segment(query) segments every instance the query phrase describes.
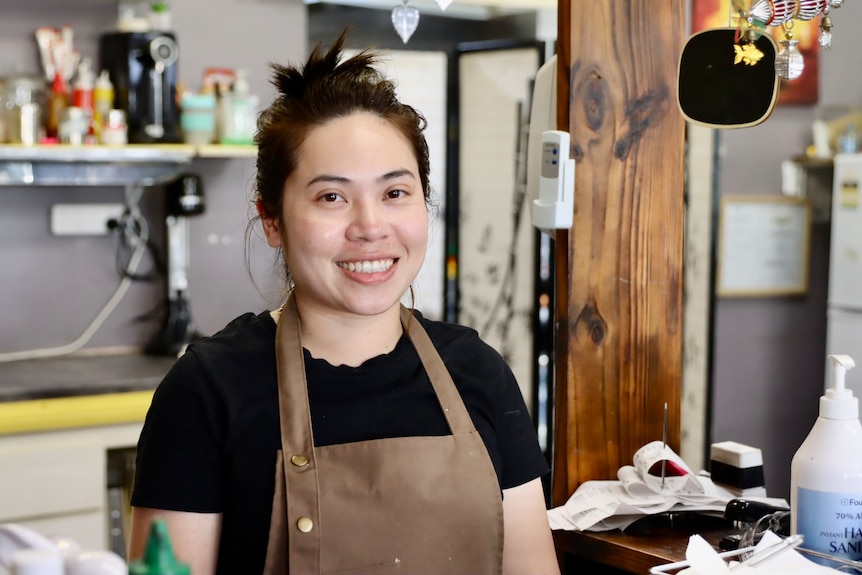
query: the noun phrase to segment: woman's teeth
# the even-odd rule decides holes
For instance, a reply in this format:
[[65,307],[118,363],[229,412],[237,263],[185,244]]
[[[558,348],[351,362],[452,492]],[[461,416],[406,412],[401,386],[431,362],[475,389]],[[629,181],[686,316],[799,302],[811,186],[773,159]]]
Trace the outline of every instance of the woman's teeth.
[[347,262],[339,262],[337,265],[342,268],[352,272],[365,273],[376,273],[388,270],[394,264],[394,259],[386,259],[369,261]]

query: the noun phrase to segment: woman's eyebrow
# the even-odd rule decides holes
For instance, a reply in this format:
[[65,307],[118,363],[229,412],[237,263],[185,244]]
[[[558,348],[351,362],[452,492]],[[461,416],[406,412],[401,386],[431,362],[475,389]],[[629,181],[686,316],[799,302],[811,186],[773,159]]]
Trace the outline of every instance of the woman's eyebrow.
[[395,179],[405,176],[409,176],[415,178],[415,175],[408,169],[404,168],[391,171],[378,178],[379,181],[384,181],[388,180]]
[[[331,174],[321,174],[313,178],[308,182],[308,186],[321,182],[330,182],[334,183],[347,184],[351,182],[351,179],[343,176],[338,176]],[[404,168],[402,169],[398,169],[385,173],[377,179],[381,182],[391,180],[406,176],[415,178],[415,174],[408,169]]]
[[345,177],[327,174],[322,174],[313,178],[308,182],[307,186],[320,182],[332,182],[345,184],[350,182],[350,179]]

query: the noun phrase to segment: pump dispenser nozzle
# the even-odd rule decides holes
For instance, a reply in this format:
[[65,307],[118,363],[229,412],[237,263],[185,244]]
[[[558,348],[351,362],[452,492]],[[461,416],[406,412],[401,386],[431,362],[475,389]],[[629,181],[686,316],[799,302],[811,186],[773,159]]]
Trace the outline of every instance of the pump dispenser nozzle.
[[828,359],[832,361],[833,370],[832,385],[820,399],[820,416],[829,419],[841,420],[858,418],[858,399],[854,397],[852,391],[845,387],[845,377],[846,371],[854,367],[855,363],[851,357],[846,355],[829,355]]

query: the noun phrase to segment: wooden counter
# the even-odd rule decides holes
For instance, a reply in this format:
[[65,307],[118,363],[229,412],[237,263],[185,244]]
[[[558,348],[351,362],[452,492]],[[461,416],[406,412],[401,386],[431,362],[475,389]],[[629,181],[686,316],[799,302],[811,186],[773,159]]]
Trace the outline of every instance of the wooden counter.
[[592,575],[630,574],[647,575],[652,567],[684,560],[689,539],[692,534],[699,534],[716,547],[723,536],[734,531],[730,522],[722,518],[689,514],[677,514],[677,520],[669,519],[667,515],[657,516],[643,520],[623,532],[618,530],[603,532],[553,531],[554,542],[563,575],[588,572]]

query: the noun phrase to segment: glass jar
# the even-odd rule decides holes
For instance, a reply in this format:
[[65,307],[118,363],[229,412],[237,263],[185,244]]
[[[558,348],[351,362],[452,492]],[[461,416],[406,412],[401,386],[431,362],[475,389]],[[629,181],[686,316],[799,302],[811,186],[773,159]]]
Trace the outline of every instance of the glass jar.
[[[4,77],[0,82],[0,123],[3,127],[0,131],[2,135],[0,141],[15,143],[31,142],[34,138],[38,142],[39,134],[33,134],[33,121],[37,132],[41,127],[41,119],[38,115],[43,108],[46,90],[46,82],[42,77],[23,75]],[[37,115],[34,120],[34,113]]]

